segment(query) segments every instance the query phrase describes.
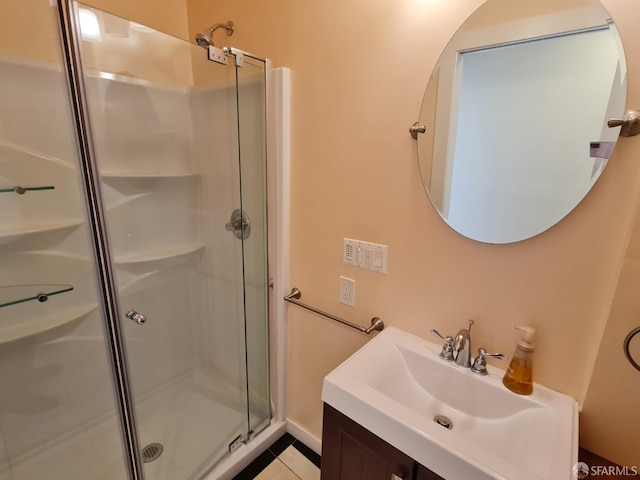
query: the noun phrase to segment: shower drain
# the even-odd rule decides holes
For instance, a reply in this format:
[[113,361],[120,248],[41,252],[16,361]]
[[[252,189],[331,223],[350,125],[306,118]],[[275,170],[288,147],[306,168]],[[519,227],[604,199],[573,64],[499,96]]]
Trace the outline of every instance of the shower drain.
[[163,450],[163,445],[159,443],[152,443],[142,448],[142,453],[143,463],[147,463],[151,462],[155,460],[162,454]]

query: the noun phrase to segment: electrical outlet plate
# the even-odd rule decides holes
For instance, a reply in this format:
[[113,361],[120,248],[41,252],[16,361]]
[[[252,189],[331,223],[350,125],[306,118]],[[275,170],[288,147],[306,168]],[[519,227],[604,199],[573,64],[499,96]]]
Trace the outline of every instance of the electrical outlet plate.
[[360,268],[385,274],[387,273],[387,262],[388,246],[347,238],[343,238],[343,263],[349,265],[355,266]]
[[355,280],[345,277],[340,276],[339,297],[339,302],[352,307],[355,305]]

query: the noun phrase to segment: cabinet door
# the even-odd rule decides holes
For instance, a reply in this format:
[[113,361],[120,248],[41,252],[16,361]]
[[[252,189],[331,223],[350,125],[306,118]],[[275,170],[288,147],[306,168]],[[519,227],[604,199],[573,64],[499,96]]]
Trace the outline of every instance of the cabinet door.
[[421,464],[417,464],[415,480],[444,480],[443,477],[436,474],[422,465]]
[[416,463],[411,458],[328,405],[324,404],[324,409],[321,466],[321,480],[391,480],[404,479],[409,480],[414,478]]

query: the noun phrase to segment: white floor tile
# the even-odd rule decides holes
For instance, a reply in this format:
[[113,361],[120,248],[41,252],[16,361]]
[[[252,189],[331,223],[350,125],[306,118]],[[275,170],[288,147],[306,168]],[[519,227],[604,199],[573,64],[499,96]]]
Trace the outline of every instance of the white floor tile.
[[320,480],[320,469],[302,454],[293,446],[290,446],[277,457],[302,480]]
[[299,477],[295,474],[280,461],[279,460],[275,460],[265,468],[254,480],[299,480]]

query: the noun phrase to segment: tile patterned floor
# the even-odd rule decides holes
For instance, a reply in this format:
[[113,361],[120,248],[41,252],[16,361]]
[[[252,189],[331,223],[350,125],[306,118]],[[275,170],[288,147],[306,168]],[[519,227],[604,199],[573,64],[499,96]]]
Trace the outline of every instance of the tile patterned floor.
[[285,434],[262,454],[257,459],[238,475],[233,480],[320,480],[320,456],[289,434]]
[[[277,441],[242,472],[232,480],[320,480],[320,456],[292,436],[287,433]],[[579,460],[594,465],[616,465],[581,448],[579,454]],[[603,475],[602,479],[613,479],[618,477]]]

